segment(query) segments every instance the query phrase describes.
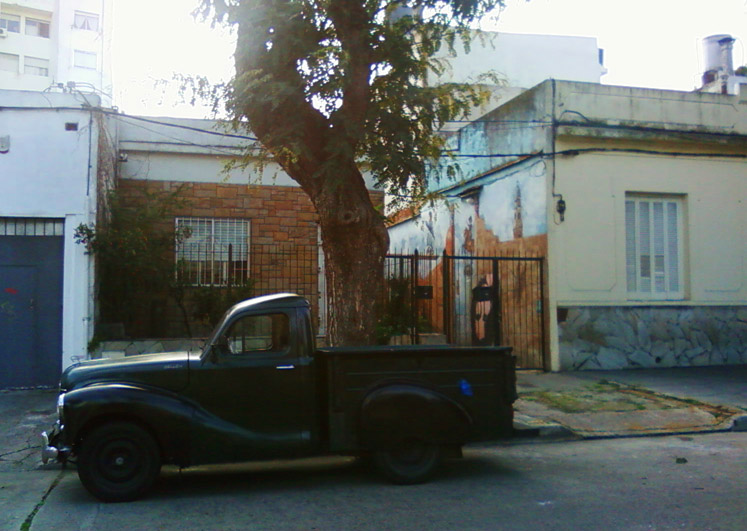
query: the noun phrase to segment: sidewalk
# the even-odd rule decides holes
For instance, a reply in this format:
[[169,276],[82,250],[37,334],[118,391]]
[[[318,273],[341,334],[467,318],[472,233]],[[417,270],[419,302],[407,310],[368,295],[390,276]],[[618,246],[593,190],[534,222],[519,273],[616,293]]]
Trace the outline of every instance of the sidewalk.
[[518,385],[519,399],[515,404],[515,425],[518,430],[531,435],[586,438],[635,436],[722,431],[747,431],[747,365],[736,366],[613,371],[587,371],[556,373],[546,373],[535,371],[518,371]]

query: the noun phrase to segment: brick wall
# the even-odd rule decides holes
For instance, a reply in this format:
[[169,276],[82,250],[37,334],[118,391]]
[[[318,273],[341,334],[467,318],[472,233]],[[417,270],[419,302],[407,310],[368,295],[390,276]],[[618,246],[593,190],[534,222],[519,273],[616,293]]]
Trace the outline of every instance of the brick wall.
[[[249,276],[253,283],[253,296],[285,291],[298,293],[308,298],[318,319],[319,299],[319,259],[317,215],[310,200],[299,187],[244,185],[216,183],[184,183],[180,182],[121,179],[118,187],[120,196],[133,205],[146,201],[148,195],[178,191],[185,203],[164,217],[163,230],[174,230],[176,217],[230,218],[250,220]],[[177,337],[187,335],[182,314],[173,300],[164,305],[160,337]],[[193,327],[192,336],[205,335],[210,331],[208,326]],[[376,205],[383,204],[383,193],[373,191],[372,198]]]
[[144,190],[150,193],[171,192],[181,187],[180,196],[187,200],[187,204],[175,211],[170,222],[173,226],[173,217],[206,217],[247,219],[251,220],[251,244],[270,244],[284,242],[317,246],[317,216],[310,201],[301,189],[296,187],[243,185],[212,183],[182,183],[171,181],[156,181],[121,179],[119,183],[119,193],[137,203],[145,199]]

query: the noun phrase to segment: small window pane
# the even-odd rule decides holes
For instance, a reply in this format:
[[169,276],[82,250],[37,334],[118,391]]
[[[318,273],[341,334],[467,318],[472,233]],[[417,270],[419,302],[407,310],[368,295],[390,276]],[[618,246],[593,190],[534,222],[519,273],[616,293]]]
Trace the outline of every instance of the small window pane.
[[50,22],[26,18],[25,31],[26,35],[42,37],[43,38],[50,38]]
[[96,70],[97,66],[97,57],[96,53],[92,52],[88,52],[79,50],[74,50],[74,66],[76,67]]
[[49,74],[49,60],[45,59],[30,57],[26,56],[24,60],[24,72],[29,75],[48,76]]
[[97,14],[76,11],[74,18],[74,28],[79,29],[94,31],[98,31],[99,18]]
[[64,224],[63,220],[53,219],[15,218],[0,218],[0,236],[62,236],[64,233]]
[[241,318],[232,325],[227,335],[227,343],[229,351],[232,355],[250,354],[254,352],[273,351],[282,351],[288,346],[289,334],[289,322],[286,314],[273,314],[269,315],[254,315]]
[[4,71],[18,73],[19,71],[19,56],[11,54],[4,53],[0,53],[0,71]]
[[0,27],[10,32],[16,33],[20,33],[21,20],[20,16],[9,14],[2,14],[0,17]]
[[181,281],[191,285],[218,286],[242,284],[246,282],[248,276],[249,234],[249,224],[248,220],[200,218],[176,218],[177,242],[177,275]]

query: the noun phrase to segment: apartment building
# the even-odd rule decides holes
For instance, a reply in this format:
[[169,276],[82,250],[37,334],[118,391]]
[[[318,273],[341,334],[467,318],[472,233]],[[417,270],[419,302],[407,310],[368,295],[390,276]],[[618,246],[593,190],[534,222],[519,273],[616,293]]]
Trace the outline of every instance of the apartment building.
[[50,89],[95,93],[101,96],[104,105],[111,105],[111,52],[113,0],[16,0],[12,2],[0,2],[0,89],[43,91]]

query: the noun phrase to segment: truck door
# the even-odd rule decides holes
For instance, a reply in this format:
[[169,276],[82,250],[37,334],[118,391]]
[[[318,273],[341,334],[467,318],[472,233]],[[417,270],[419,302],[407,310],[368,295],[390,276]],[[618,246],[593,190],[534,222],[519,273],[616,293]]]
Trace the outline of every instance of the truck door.
[[[295,332],[296,309],[284,309],[263,313],[249,313],[241,315],[230,324],[223,336],[217,339],[217,346],[191,374],[190,395],[198,401],[207,417],[204,421],[196,418],[195,450],[206,445],[208,453],[216,452],[213,443],[227,446],[218,450],[226,460],[303,454],[313,450],[315,394],[311,360],[302,338]],[[202,424],[218,421],[217,431],[226,437],[207,436],[211,441],[201,440]]]

